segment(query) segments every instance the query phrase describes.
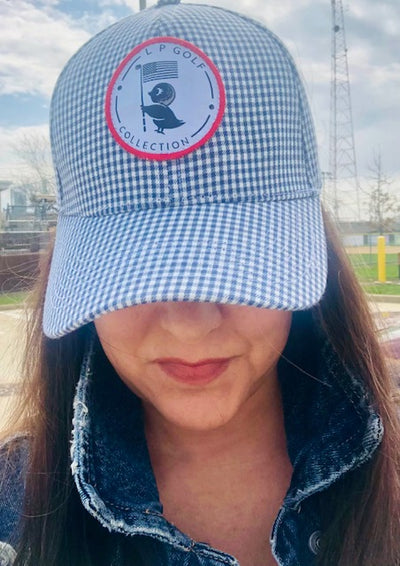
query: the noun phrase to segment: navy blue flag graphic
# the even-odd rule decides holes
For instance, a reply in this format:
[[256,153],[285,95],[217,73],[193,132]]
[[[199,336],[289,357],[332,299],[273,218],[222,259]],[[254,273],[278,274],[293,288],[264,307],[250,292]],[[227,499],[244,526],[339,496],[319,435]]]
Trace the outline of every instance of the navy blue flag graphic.
[[178,79],[178,65],[177,61],[160,61],[156,62],[148,63],[143,65],[142,78],[144,83],[157,80],[174,79]]

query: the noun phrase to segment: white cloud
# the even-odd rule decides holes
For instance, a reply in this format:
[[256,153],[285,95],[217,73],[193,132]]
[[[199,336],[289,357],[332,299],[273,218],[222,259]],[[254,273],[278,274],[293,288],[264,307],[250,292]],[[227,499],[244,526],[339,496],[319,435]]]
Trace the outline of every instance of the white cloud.
[[24,0],[0,0],[0,16],[2,23],[2,32],[0,36],[0,94],[28,93],[49,96],[59,73],[64,64],[80,45],[89,39],[89,33],[75,24],[71,18],[56,11],[51,6],[55,2],[47,2],[47,6],[38,6]]
[[400,4],[391,4],[386,1],[378,1],[352,0],[349,12],[360,20],[368,23],[390,35],[398,37],[400,33]]
[[45,6],[55,6],[59,4],[59,0],[37,0],[37,3],[41,4]]
[[82,15],[79,19],[79,24],[81,27],[82,31],[84,31],[91,37],[117,21],[118,19],[110,10],[106,10],[98,14],[92,14],[86,13]]
[[[99,5],[102,9],[104,7],[121,6],[125,6],[132,9],[132,11],[136,11],[136,9],[134,9],[132,0],[100,0]],[[149,6],[153,3],[151,2],[147,2],[147,5]],[[137,4],[139,5],[139,0],[138,0]]]

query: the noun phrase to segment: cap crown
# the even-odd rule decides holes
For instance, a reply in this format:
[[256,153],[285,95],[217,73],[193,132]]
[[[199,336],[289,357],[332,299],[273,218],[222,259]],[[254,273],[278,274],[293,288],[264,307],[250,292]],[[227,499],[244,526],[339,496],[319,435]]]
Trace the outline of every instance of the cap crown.
[[[154,7],[126,18],[94,37],[68,63],[57,84],[51,106],[51,133],[54,163],[58,179],[60,214],[66,215],[98,216],[177,205],[225,202],[257,202],[300,198],[317,193],[320,187],[314,131],[302,85],[290,56],[279,40],[261,25],[247,18],[220,8],[193,4],[179,4]],[[210,139],[200,147],[180,158],[160,160],[141,158],[127,151],[115,140],[107,124],[105,109],[106,94],[115,71],[130,52],[143,42],[156,37],[172,37],[188,41],[206,54],[219,71],[225,91],[226,105],[222,121]]]

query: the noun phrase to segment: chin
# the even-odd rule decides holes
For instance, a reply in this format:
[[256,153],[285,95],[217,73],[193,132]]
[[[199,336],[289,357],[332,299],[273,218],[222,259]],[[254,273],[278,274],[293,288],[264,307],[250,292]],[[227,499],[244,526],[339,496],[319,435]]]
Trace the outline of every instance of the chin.
[[240,403],[229,400],[225,398],[218,401],[209,399],[198,400],[190,400],[167,403],[160,407],[155,407],[159,414],[164,420],[177,427],[188,430],[199,432],[208,432],[219,429],[231,421],[239,411]]

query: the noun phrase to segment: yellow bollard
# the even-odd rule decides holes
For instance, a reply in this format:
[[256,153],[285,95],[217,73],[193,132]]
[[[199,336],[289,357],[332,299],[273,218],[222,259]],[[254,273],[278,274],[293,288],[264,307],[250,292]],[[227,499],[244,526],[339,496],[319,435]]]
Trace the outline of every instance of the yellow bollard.
[[378,239],[378,280],[381,284],[386,282],[386,263],[385,240],[385,236],[379,236]]

